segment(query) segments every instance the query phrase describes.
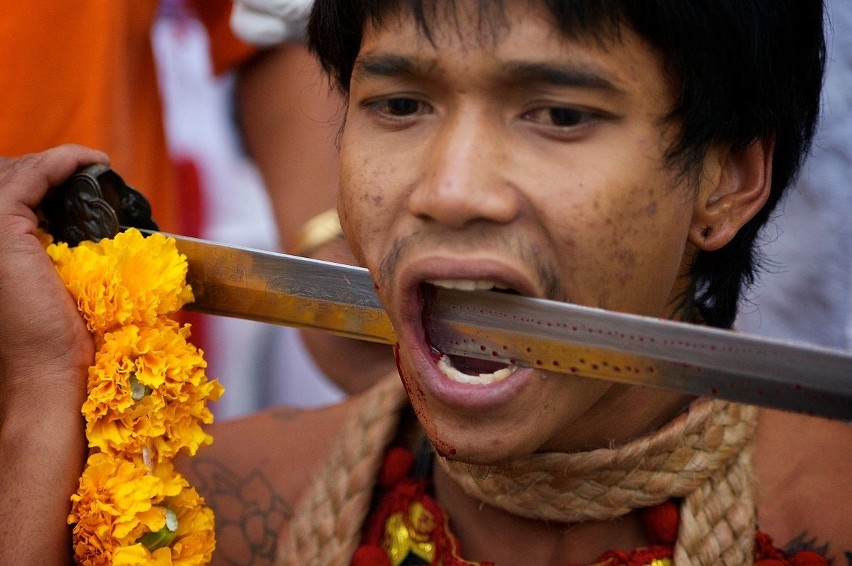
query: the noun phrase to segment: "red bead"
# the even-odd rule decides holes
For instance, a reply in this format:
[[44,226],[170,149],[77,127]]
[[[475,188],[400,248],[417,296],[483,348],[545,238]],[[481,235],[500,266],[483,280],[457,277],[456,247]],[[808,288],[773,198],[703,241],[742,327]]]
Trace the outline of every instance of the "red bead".
[[674,501],[668,500],[656,506],[640,509],[639,514],[647,537],[652,544],[667,545],[672,545],[676,542],[678,534],[679,514],[679,507]]
[[392,566],[390,559],[385,551],[382,547],[374,545],[365,545],[357,548],[352,559],[351,566]]
[[794,555],[790,560],[791,564],[794,566],[828,566],[829,562],[824,556],[815,551],[803,550]]
[[389,488],[408,476],[413,467],[414,461],[414,456],[411,451],[400,447],[393,447],[387,453],[382,464],[378,479],[378,484],[382,487]]
[[763,559],[755,561],[755,566],[789,566],[788,563],[783,560],[777,559]]

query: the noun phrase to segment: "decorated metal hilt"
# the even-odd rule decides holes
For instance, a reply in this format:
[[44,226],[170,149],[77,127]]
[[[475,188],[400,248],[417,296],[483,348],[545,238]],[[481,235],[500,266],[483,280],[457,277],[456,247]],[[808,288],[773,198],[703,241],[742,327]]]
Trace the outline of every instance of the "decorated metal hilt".
[[50,191],[40,206],[42,228],[58,240],[74,246],[85,240],[98,241],[103,238],[109,238],[128,227],[157,230],[157,224],[152,220],[151,206],[143,195],[125,183],[119,175],[106,165],[96,164],[82,168],[61,185]]

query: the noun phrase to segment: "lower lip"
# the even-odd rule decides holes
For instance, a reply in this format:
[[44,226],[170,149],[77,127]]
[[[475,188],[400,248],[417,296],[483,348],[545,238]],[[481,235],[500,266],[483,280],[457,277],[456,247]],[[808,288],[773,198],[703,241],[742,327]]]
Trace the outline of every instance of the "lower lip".
[[[535,369],[520,367],[509,376],[499,381],[487,384],[472,384],[459,382],[449,378],[439,369],[435,360],[428,349],[416,346],[412,350],[408,350],[410,365],[417,373],[416,380],[427,393],[437,401],[453,409],[471,412],[481,412],[492,411],[506,404],[519,395],[534,378]],[[399,355],[405,355],[405,348],[401,348]]]

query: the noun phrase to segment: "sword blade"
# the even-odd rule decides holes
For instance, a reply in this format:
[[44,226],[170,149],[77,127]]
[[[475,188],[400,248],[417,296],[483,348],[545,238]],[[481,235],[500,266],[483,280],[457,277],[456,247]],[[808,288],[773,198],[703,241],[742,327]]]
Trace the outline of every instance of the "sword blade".
[[[456,354],[634,385],[649,386],[688,394],[715,396],[734,401],[852,421],[852,353],[700,326],[538,299],[493,293],[439,289],[424,324],[432,344],[445,354]],[[188,310],[298,327],[315,328],[358,339],[393,344],[396,340],[393,328],[378,299],[368,271],[361,268],[166,234],[176,240],[178,250],[188,258],[188,280],[195,294],[195,302],[186,306]]]

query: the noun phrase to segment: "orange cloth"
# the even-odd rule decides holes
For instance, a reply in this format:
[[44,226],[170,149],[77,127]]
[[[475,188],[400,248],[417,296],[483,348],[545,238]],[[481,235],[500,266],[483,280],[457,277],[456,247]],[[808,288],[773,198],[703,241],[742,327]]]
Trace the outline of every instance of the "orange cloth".
[[200,21],[204,23],[212,39],[209,47],[214,74],[220,74],[232,69],[248,59],[257,52],[256,48],[247,44],[235,36],[231,31],[229,24],[229,18],[233,0],[188,0]]
[[[103,150],[111,156],[113,168],[131,185],[147,196],[152,205],[155,220],[163,230],[182,232],[181,213],[182,195],[168,153],[150,33],[157,14],[158,0],[87,0],[83,2],[68,2],[64,0],[4,0],[0,24],[0,156],[14,156],[42,150],[67,142],[78,143]],[[226,24],[231,0],[205,0],[221,6],[215,16],[223,20],[216,24],[212,19],[206,22],[215,35],[211,40],[220,50],[243,49],[232,61],[248,56],[244,46],[234,43]]]

